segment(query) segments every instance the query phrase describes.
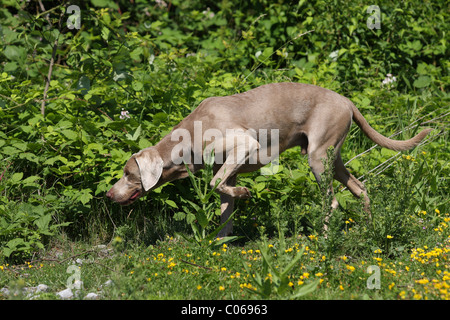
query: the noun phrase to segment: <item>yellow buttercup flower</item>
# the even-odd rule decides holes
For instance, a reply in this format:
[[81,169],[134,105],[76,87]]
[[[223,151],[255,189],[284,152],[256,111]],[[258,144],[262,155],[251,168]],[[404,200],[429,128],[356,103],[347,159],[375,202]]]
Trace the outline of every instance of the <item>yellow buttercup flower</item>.
[[355,271],[355,267],[354,267],[350,265],[346,265],[346,268],[351,272]]

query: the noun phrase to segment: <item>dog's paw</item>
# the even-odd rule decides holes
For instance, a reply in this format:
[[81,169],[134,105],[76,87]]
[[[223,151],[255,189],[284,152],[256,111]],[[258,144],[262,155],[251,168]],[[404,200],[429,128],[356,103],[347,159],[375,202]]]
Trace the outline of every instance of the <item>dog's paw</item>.
[[243,187],[235,187],[235,196],[236,198],[245,199],[250,198],[252,197],[251,192],[247,189],[249,188]]

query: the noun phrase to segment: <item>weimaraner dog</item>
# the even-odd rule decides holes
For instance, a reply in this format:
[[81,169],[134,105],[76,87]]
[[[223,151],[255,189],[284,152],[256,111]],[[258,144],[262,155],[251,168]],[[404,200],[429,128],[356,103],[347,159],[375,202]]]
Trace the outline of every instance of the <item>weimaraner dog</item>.
[[[124,175],[106,194],[108,198],[122,205],[128,205],[149,191],[173,180],[187,177],[186,163],[191,172],[195,172],[203,167],[208,154],[213,150],[215,158],[213,168],[214,176],[210,184],[220,193],[221,205],[221,223],[226,222],[233,211],[234,198],[247,198],[252,196],[246,187],[235,187],[237,174],[256,170],[264,166],[286,149],[296,146],[300,146],[302,154],[308,154],[309,165],[319,185],[324,168],[322,160],[327,157],[327,149],[333,145],[335,154],[334,167],[334,178],[346,186],[355,197],[364,196],[365,209],[369,214],[369,199],[364,185],[346,170],[340,155],[340,149],[349,130],[353,119],[367,137],[380,146],[393,150],[408,150],[417,146],[432,129],[425,129],[409,140],[397,141],[385,137],[373,129],[350,100],[330,90],[313,85],[297,83],[275,83],[261,86],[243,93],[222,97],[213,97],[205,99],[199,106],[158,143],[135,154],[129,159],[124,168]],[[232,221],[229,221],[217,236],[222,237],[232,233]],[[336,208],[339,203],[334,199],[331,207]]]

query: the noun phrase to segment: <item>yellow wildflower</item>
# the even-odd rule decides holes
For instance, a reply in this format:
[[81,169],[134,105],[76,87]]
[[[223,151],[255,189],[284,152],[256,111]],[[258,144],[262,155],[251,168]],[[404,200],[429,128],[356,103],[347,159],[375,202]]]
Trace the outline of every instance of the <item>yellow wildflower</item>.
[[426,284],[430,281],[427,279],[419,279],[421,280],[417,280],[414,282],[421,284]]
[[353,272],[355,269],[356,268],[350,265],[346,265],[346,268],[351,272]]
[[318,239],[316,235],[310,235],[307,237],[311,240],[317,240]]

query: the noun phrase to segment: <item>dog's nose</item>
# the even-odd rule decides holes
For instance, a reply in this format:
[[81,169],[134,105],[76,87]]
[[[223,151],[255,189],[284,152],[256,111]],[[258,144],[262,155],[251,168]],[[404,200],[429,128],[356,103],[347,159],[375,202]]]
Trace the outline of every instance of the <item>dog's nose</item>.
[[112,189],[111,189],[106,193],[106,197],[110,199],[112,199],[114,195],[112,191]]

